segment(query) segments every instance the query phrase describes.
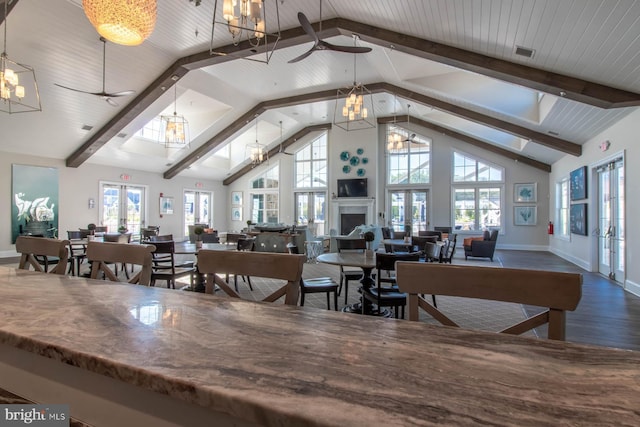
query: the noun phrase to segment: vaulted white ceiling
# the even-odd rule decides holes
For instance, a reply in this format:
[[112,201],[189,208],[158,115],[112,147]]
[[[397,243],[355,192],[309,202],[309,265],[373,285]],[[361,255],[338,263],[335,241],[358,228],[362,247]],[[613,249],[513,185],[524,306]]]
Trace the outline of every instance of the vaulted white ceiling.
[[[640,94],[640,1],[636,1],[506,0],[363,0],[355,2],[323,0],[322,20],[341,18],[513,62]],[[90,157],[87,162],[162,173],[215,136],[260,102],[348,86],[354,81],[354,55],[327,51],[317,52],[294,65],[287,62],[312,47],[310,42],[276,50],[268,65],[240,59],[192,70],[177,82],[175,109],[173,87],[119,129],[117,135]],[[97,97],[59,88],[54,83],[90,91],[101,91],[102,45],[81,7],[81,0],[19,0],[8,18],[7,53],[11,59],[35,67],[42,101],[43,112],[0,116],[3,135],[0,150],[66,159],[110,121],[136,97],[119,97],[117,109]],[[373,52],[356,55],[357,81],[367,84],[385,82],[419,94],[580,145],[629,113],[635,107],[604,109],[510,83],[401,52],[398,48],[357,40],[358,45],[371,47]],[[130,89],[140,94],[178,59],[209,50],[214,0],[203,0],[199,8],[187,0],[158,1],[158,20],[153,34],[139,47],[127,47],[107,43],[106,88],[110,93]],[[549,164],[567,154],[401,96],[384,92],[373,94],[376,116],[406,115],[409,104],[411,117],[450,129],[485,142]],[[336,101],[332,100],[271,109],[258,117],[258,140],[274,145],[280,141],[280,120],[285,138],[307,126],[332,121]],[[197,161],[180,175],[220,179],[243,164],[245,143],[255,140],[255,122],[251,121],[225,141],[231,148],[219,147]],[[190,121],[192,144],[184,150],[168,150],[156,142],[133,137],[134,133],[158,114],[171,114],[176,110]],[[282,30],[299,27],[297,12],[303,12],[312,23],[320,21],[320,0],[278,0]],[[218,27],[213,42],[214,46],[229,45],[226,31]],[[351,45],[355,42],[348,34],[327,38],[331,43]],[[532,59],[515,55],[517,45],[536,50]]]

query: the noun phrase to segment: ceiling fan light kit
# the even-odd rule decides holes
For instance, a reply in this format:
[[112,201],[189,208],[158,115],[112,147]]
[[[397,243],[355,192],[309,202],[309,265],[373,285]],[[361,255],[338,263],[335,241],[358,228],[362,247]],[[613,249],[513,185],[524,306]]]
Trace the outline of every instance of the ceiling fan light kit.
[[4,29],[3,50],[0,56],[0,110],[10,114],[26,112],[42,111],[38,88],[34,70],[30,66],[18,63],[10,60],[6,52],[7,38],[7,19],[8,1],[4,1]]
[[106,39],[114,43],[129,46],[135,46],[140,44],[152,34],[155,25],[157,13],[157,0],[83,0],[83,8],[87,17],[98,33]]
[[[237,46],[244,41],[250,44],[252,52],[258,53],[263,50],[265,54],[263,58],[259,56],[242,58],[268,64],[271,57],[281,36],[280,28],[278,0],[267,2],[267,0],[215,0],[212,23],[210,55],[226,55],[230,53],[218,51],[214,46],[214,38],[216,26],[225,28],[230,36],[233,45]],[[223,5],[219,13],[218,7],[219,3]],[[267,3],[275,5],[275,7],[267,7]]]

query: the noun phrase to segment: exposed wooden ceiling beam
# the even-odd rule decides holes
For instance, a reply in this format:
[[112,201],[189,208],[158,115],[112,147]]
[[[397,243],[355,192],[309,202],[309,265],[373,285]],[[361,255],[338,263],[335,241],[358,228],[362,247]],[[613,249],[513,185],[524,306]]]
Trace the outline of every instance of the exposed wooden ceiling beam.
[[582,146],[563,139],[539,132],[508,122],[461,107],[397,86],[387,83],[378,83],[365,86],[373,92],[380,91],[385,91],[417,102],[477,123],[523,138],[555,150],[576,156],[580,156],[582,152]]
[[[546,172],[551,172],[551,165],[538,161],[529,157],[518,154],[509,150],[498,147],[494,145],[433,123],[422,120],[411,116],[410,123],[418,125],[435,131],[444,135],[446,135],[483,149],[514,160],[520,163],[526,164]],[[402,116],[388,117],[380,117],[376,120],[379,124],[398,123],[404,123],[409,121],[407,114]]]
[[[640,105],[640,95],[633,93],[567,76],[513,63],[445,45],[341,18],[335,18],[323,22],[323,30],[318,34],[324,38],[340,34],[349,35],[356,33],[365,41],[424,58],[557,95],[563,90],[567,98],[605,108]],[[119,132],[176,83],[172,76],[183,77],[188,71],[256,54],[256,50],[245,41],[237,46],[232,44],[215,49],[227,55],[211,55],[208,50],[197,54],[184,57],[172,64],[163,74],[119,112],[66,160],[67,167],[78,167]],[[282,36],[276,47],[277,50],[309,42],[308,37],[300,26],[280,32]],[[319,23],[314,23],[313,28],[319,31]],[[173,168],[164,174],[174,176],[172,172]],[[531,138],[537,142],[544,142],[539,138]],[[258,53],[264,52],[264,47],[258,49]],[[578,155],[575,150],[571,154]]]
[[6,19],[4,5],[5,7],[5,2],[9,2],[7,4],[7,13],[6,15],[10,14],[14,7],[15,7],[19,0],[0,0],[0,24],[3,24],[5,20]]
[[[318,131],[330,130],[332,127],[332,123],[326,123],[324,124],[314,125],[306,127],[297,132],[296,133],[268,152],[268,158],[272,158],[276,155],[280,153],[280,145],[283,151],[288,147],[296,142],[303,137],[313,132]],[[251,164],[247,164],[239,170],[223,180],[223,185],[229,185],[250,171],[255,167]]]

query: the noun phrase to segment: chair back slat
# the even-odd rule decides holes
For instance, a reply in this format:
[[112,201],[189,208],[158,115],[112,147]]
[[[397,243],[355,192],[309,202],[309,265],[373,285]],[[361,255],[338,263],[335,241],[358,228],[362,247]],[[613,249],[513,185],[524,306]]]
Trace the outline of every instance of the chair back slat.
[[16,243],[16,251],[22,255],[19,264],[19,269],[29,270],[29,266],[33,267],[36,271],[42,272],[44,271],[35,256],[47,257],[55,257],[59,259],[55,267],[48,273],[59,274],[65,274],[68,261],[68,252],[67,247],[69,244],[69,240],[62,240],[40,237],[22,236],[18,236]]
[[299,287],[303,266],[306,259],[304,255],[240,251],[229,251],[199,250],[198,255],[198,271],[202,274],[207,274],[206,293],[212,293],[216,283],[231,297],[240,297],[232,288],[217,275],[222,274],[259,277],[286,280],[287,284],[262,300],[272,302],[285,295],[285,304],[296,305],[299,297]]
[[118,281],[118,280],[106,263],[117,263],[132,264],[140,266],[141,270],[133,277],[129,281],[129,283],[137,283],[149,286],[151,279],[152,253],[155,249],[154,245],[134,244],[129,244],[106,242],[89,241],[87,247],[87,258],[91,263],[91,278],[97,278],[101,270],[111,281]]
[[[506,302],[545,307],[549,310],[548,316],[542,316],[534,321],[526,320],[521,324],[500,332],[509,333],[520,333],[537,326],[545,317],[549,324],[548,335],[550,339],[564,340],[565,310],[575,311],[581,297],[582,274],[547,271],[446,265],[435,264],[398,262],[396,267],[398,285],[401,291],[409,294],[409,320],[418,320],[418,307],[428,303],[420,295],[427,294],[463,297]],[[431,306],[430,312],[437,309]],[[531,326],[526,330],[523,325]]]

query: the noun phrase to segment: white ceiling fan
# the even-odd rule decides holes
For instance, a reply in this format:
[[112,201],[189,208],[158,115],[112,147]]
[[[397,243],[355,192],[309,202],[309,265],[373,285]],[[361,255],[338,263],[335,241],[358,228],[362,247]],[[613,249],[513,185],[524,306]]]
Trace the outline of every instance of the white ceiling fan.
[[[307,18],[302,12],[298,12],[298,19],[303,29],[314,41],[312,48],[303,54],[293,59],[288,61],[288,63],[294,63],[306,58],[315,51],[324,50],[330,50],[339,52],[354,53],[366,53],[371,51],[372,49],[368,47],[335,45],[320,39]],[[322,0],[320,2],[320,33],[322,30]]]
[[127,96],[135,94],[135,91],[131,90],[127,90],[123,91],[110,93],[105,91],[105,79],[106,57],[106,39],[100,36],[100,40],[103,44],[103,53],[102,76],[102,92],[94,92],[77,89],[65,86],[55,83],[55,85],[71,91],[79,92],[97,96],[105,100],[110,105],[115,107],[120,106],[111,98],[118,97]]

